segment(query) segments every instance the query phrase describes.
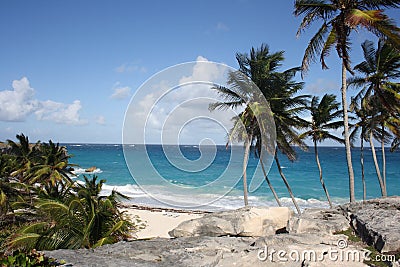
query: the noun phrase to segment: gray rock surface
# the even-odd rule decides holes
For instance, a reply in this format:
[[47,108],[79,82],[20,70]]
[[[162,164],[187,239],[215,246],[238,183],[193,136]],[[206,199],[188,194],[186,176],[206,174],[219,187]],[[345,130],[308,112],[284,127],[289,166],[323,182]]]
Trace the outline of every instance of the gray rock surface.
[[341,207],[351,224],[358,234],[367,244],[372,245],[380,252],[400,252],[400,197],[388,197],[388,198],[368,200],[364,203],[360,202],[359,203],[342,205]]
[[[291,212],[276,212],[276,223],[265,210],[261,211],[254,208],[244,209],[234,212],[225,212],[204,215],[205,220],[192,220],[174,230],[174,236],[195,235],[191,237],[183,237],[172,239],[157,239],[118,243],[88,250],[61,250],[44,252],[47,256],[66,261],[68,266],[172,266],[276,266],[367,266],[362,263],[366,255],[364,249],[347,244],[347,237],[343,235],[331,235],[335,232],[347,229],[350,224],[368,244],[373,244],[380,252],[389,252],[400,251],[400,197],[371,200],[364,203],[346,204],[335,209],[319,210],[315,209],[307,210],[300,216],[293,217]],[[287,228],[290,233],[274,234],[289,221]],[[243,234],[263,233],[263,237],[239,237]],[[215,236],[195,236],[207,234]],[[244,230],[243,224],[250,230]],[[400,266],[397,261],[393,266]],[[236,237],[225,236],[230,234]]]
[[250,236],[254,237],[272,235],[278,231],[286,228],[289,219],[293,213],[289,208],[285,207],[248,207],[235,210],[211,213],[207,214],[200,218],[184,222],[179,225],[173,230],[168,233],[172,237],[208,236]]
[[348,219],[343,215],[342,211],[338,207],[333,209],[307,209],[299,216],[297,215],[290,218],[288,225],[288,233],[325,233],[332,234],[336,232],[347,230],[350,226]]
[[[59,259],[65,260],[69,266],[95,267],[100,266],[169,266],[230,266],[250,266],[254,267],[263,266],[340,266],[364,266],[362,259],[346,261],[341,261],[333,256],[329,256],[330,251],[335,252],[339,255],[349,255],[355,252],[362,256],[362,251],[354,246],[341,249],[337,247],[338,240],[345,240],[345,236],[340,236],[309,234],[289,235],[285,233],[264,238],[240,237],[192,237],[172,239],[158,239],[127,242],[122,242],[112,245],[108,245],[92,250],[61,250],[45,252],[46,255]],[[278,251],[282,251],[286,254],[278,256]]]

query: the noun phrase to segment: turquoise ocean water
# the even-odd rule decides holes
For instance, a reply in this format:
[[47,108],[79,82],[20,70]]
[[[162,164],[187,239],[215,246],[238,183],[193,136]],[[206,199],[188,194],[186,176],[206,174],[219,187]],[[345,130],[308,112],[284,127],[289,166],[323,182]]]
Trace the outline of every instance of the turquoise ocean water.
[[[188,202],[191,208],[199,204],[198,209],[216,210],[237,208],[243,206],[242,189],[242,182],[238,180],[241,175],[243,151],[243,147],[237,147],[235,151],[227,149],[223,146],[201,150],[196,146],[185,146],[175,147],[166,155],[161,145],[133,146],[125,147],[125,156],[122,145],[80,144],[65,144],[72,157],[70,162],[79,165],[76,169],[77,179],[82,179],[83,174],[88,176],[96,174],[102,179],[106,179],[105,192],[115,189],[131,197],[131,202],[139,205],[158,206],[172,206],[178,208],[185,208]],[[327,207],[327,202],[319,180],[319,175],[312,147],[309,152],[298,151],[298,160],[294,162],[287,160],[285,156],[280,155],[281,165],[301,208],[318,207]],[[319,152],[324,178],[333,202],[337,204],[348,202],[348,178],[344,147],[320,147]],[[400,152],[390,153],[387,148],[386,154],[387,168],[387,189],[389,195],[400,195]],[[367,198],[380,197],[380,191],[370,148],[365,148],[365,173],[367,185]],[[249,195],[249,205],[276,206],[273,196],[265,182]],[[268,175],[283,204],[287,206],[292,206],[289,196],[277,170],[276,165],[272,164]],[[360,148],[354,148],[352,153],[355,172],[355,182],[356,196],[357,200],[362,200],[362,190],[360,160]],[[252,153],[248,165],[249,179],[253,178],[258,181],[262,181],[262,172],[256,168],[258,160]],[[173,194],[157,179],[152,179],[156,171],[166,182],[177,186]],[[201,166],[201,157],[208,154],[212,159],[200,170],[192,170],[190,166]],[[180,186],[187,187],[199,187],[195,195],[186,193],[185,190],[179,190]],[[186,168],[175,164],[173,157],[185,159]],[[223,176],[227,183],[204,186]],[[98,167],[93,173],[89,174],[83,170],[92,166]],[[153,168],[148,168],[145,162],[144,149]],[[127,166],[125,158],[130,162],[134,162],[131,167],[132,174]],[[381,150],[377,149],[378,160],[381,164]],[[229,170],[225,171],[229,163]],[[160,199],[167,200],[160,203]],[[137,174],[137,179],[132,178]]]

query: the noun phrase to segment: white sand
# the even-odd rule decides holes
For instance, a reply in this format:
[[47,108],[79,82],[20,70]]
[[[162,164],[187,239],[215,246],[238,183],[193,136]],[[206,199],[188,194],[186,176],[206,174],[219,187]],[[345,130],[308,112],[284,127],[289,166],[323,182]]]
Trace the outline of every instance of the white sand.
[[188,212],[189,213],[175,212],[172,210],[148,210],[138,209],[133,207],[131,208],[127,208],[121,209],[127,212],[125,213],[130,216],[134,216],[136,215],[140,217],[140,220],[147,226],[144,228],[135,233],[135,234],[138,239],[145,239],[159,237],[170,238],[168,232],[172,230],[182,222],[185,221],[196,218],[199,218],[203,216],[203,214],[196,214]]

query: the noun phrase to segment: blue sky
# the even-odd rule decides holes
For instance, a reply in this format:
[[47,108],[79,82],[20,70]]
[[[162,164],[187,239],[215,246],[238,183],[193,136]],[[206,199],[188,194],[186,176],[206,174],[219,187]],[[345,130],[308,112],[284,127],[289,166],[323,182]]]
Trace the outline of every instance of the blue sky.
[[[294,1],[257,1],[243,0],[221,1],[137,1],[129,0],[89,1],[52,1],[48,0],[34,1],[6,0],[0,2],[0,140],[14,138],[15,134],[22,132],[29,136],[31,140],[90,143],[121,143],[121,134],[125,111],[132,96],[140,85],[157,72],[176,64],[195,60],[200,56],[211,61],[224,63],[236,68],[235,52],[247,52],[252,46],[257,47],[266,42],[272,51],[286,50],[284,69],[300,65],[306,44],[316,28],[311,28],[299,38],[295,37],[300,20],[292,15]],[[323,72],[318,64],[313,64],[305,80],[306,84],[303,93],[321,95],[325,92],[338,94],[340,86],[340,67],[337,55],[333,54],[328,59],[329,70]],[[362,31],[353,40],[352,61],[357,64],[362,58],[359,47],[362,41],[372,36]],[[399,10],[392,10],[387,13],[393,18],[399,19]]]

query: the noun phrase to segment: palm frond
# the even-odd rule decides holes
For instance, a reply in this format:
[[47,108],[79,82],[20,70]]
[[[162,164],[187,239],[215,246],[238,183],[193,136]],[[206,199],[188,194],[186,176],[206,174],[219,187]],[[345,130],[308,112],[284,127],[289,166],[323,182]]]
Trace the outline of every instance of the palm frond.
[[310,63],[316,61],[317,54],[319,53],[324,46],[325,42],[326,35],[328,32],[330,28],[327,24],[323,23],[323,24],[317,32],[311,39],[305,51],[302,61],[302,73],[306,73],[308,71]]
[[321,52],[320,61],[322,65],[322,69],[328,69],[328,66],[326,65],[325,58],[330,55],[330,50],[331,52],[332,47],[337,41],[338,36],[337,35],[335,28],[332,28],[321,50]]

